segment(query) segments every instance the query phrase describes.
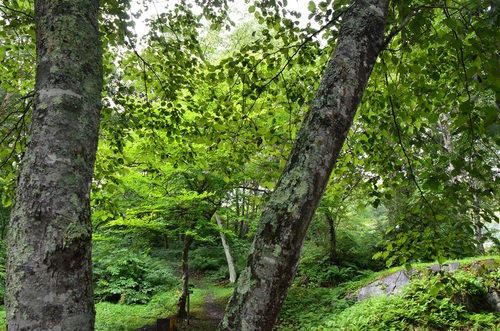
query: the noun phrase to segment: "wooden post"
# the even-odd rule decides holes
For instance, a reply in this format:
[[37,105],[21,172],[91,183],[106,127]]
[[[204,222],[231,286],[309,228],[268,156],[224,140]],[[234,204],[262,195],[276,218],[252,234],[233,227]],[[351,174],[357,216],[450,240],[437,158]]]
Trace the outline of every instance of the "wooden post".
[[173,319],[170,319],[170,331],[175,331],[179,330],[177,328],[177,322],[175,318],[171,318]]
[[177,323],[175,318],[170,318],[172,319],[157,319],[157,331],[177,331]]

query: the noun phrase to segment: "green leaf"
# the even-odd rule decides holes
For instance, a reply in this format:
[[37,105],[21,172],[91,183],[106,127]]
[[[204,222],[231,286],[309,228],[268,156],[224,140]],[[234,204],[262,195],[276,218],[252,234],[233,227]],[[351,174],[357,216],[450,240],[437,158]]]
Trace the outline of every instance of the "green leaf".
[[446,262],[446,258],[443,256],[439,256],[437,259],[440,265],[441,264],[442,264]]
[[249,7],[248,10],[249,13],[254,13],[256,9],[256,7],[257,6],[253,5]]
[[494,123],[490,125],[486,128],[487,135],[488,133],[491,136],[496,136],[500,135],[500,125],[496,123]]
[[308,4],[308,10],[311,12],[315,12],[316,10],[316,4],[312,1],[311,0]]
[[442,284],[441,283],[437,283],[429,288],[429,294],[434,297],[438,297],[437,296],[439,293],[440,289],[442,286]]

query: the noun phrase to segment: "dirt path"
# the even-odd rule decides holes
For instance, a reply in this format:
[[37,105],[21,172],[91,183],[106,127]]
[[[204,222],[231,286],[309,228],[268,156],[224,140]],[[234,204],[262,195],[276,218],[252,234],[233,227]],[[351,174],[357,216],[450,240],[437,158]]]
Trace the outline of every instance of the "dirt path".
[[[224,314],[224,307],[214,301],[211,293],[208,293],[205,297],[204,313],[203,316],[193,316],[190,320],[189,326],[186,320],[178,321],[178,331],[215,331],[218,325]],[[149,326],[145,326],[136,330],[137,331],[157,331],[156,326],[153,325]]]
[[212,294],[208,293],[205,298],[204,316],[201,316],[204,318],[199,318],[195,317],[190,320],[189,326],[185,320],[179,323],[179,331],[215,331],[218,325],[224,314],[224,307],[215,302],[214,302]]
[[211,293],[208,293],[205,299],[205,313],[208,320],[211,320],[217,323],[219,323],[222,318],[223,318],[224,314],[224,307],[218,304],[213,301],[213,297]]

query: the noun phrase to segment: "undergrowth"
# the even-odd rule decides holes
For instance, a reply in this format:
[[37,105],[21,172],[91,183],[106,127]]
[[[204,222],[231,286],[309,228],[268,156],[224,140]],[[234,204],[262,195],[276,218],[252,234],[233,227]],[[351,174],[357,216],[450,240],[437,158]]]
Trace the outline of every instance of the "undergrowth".
[[[442,330],[479,331],[485,330],[500,331],[500,314],[488,311],[486,295],[488,291],[500,290],[500,272],[496,262],[467,262],[458,271],[433,273],[427,267],[421,267],[410,284],[406,286],[400,295],[389,297],[381,296],[356,303],[349,302],[345,296],[366,281],[346,283],[336,289],[308,288],[292,288],[282,310],[279,323],[275,330],[314,331],[340,330],[349,331],[407,331],[438,331]],[[374,274],[368,278],[373,279]]]
[[[151,325],[156,324],[156,318],[168,318],[176,315],[177,311],[177,302],[181,292],[177,290],[171,290],[155,296],[146,305],[133,305],[115,304],[104,302],[96,304],[96,331],[131,331],[146,325]],[[205,298],[210,293],[214,302],[225,306],[229,297],[233,291],[233,287],[222,287],[207,283],[200,283],[192,288],[193,292],[190,297],[190,314],[193,319],[202,319],[206,318],[205,309]]]
[[[419,267],[411,283],[404,288],[401,294],[389,297],[381,296],[356,303],[346,298],[357,289],[370,280],[378,279],[388,272],[371,274],[366,279],[341,284],[335,288],[307,287],[294,286],[290,291],[280,315],[275,331],[328,331],[332,330],[351,331],[500,331],[500,313],[490,312],[485,304],[487,291],[500,291],[500,272],[498,259],[493,262],[461,262],[461,268],[453,272],[444,272],[432,273],[424,266]],[[96,303],[96,331],[131,331],[146,325],[155,324],[157,318],[173,317],[176,313],[179,290],[172,289],[152,297],[147,304],[137,305],[116,304],[107,302]],[[216,285],[195,279],[191,299],[191,317],[200,320],[206,318],[205,307],[205,297],[210,294],[214,302],[224,307],[234,288]],[[5,312],[1,306],[0,313],[0,330],[5,330]]]

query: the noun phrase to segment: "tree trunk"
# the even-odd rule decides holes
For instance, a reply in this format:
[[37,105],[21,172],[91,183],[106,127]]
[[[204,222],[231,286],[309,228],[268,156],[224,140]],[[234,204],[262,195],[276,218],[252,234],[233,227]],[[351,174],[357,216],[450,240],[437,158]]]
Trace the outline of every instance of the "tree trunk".
[[325,215],[327,222],[329,230],[329,260],[331,265],[340,265],[337,252],[336,241],[336,225],[334,219],[329,213],[325,213]]
[[477,182],[477,178],[472,178],[473,200],[473,221],[475,233],[476,247],[476,253],[479,255],[484,255],[485,253],[483,233],[483,225],[481,221],[480,212],[480,205],[479,198],[476,192],[478,188]]
[[35,0],[36,43],[37,59],[35,98],[28,141],[22,162],[9,229],[7,266],[6,317],[8,330],[93,330],[95,314],[92,295],[90,190],[97,145],[102,84],[102,59],[97,17],[99,0]]
[[185,235],[184,240],[182,258],[182,292],[181,296],[178,301],[178,318],[187,318],[186,304],[187,300],[187,295],[189,288],[189,253],[190,247],[193,241],[193,237],[190,235]]
[[220,234],[221,240],[226,258],[228,266],[229,272],[229,279],[230,283],[235,283],[236,279],[236,273],[233,259],[230,250],[230,248],[226,240],[225,236],[226,235],[222,232],[224,228],[221,220],[219,215],[217,213],[215,216],[217,224],[221,230]]
[[319,88],[301,127],[287,163],[272,195],[261,217],[259,227],[248,258],[246,267],[240,275],[237,286],[230,300],[224,318],[219,326],[219,330],[258,331],[272,330],[296,272],[305,235],[327,183],[365,89],[369,77],[382,46],[389,0],[354,0],[349,10],[344,14],[335,52],[327,67]]

